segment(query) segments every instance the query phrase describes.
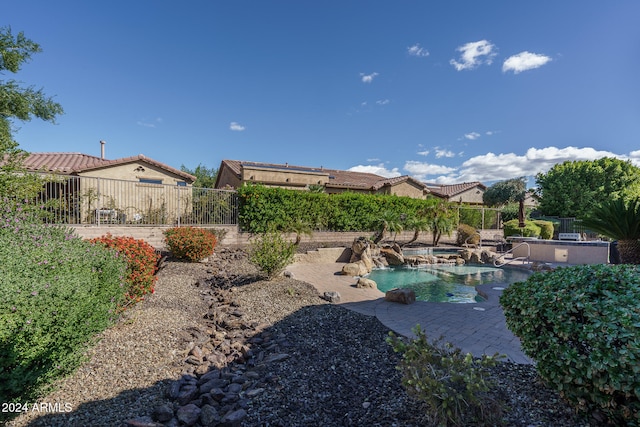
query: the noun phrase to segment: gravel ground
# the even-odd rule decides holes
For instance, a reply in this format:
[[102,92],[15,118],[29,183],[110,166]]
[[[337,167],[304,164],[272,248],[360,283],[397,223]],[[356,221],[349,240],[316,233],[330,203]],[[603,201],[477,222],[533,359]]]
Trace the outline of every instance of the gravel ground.
[[[54,413],[27,411],[11,422],[10,426],[108,426],[137,425],[127,420],[137,420],[138,425],[159,426],[164,424],[150,422],[150,416],[159,405],[176,405],[168,396],[168,389],[186,373],[194,370],[185,361],[185,343],[189,328],[203,325],[203,318],[210,306],[212,290],[227,290],[244,314],[245,321],[266,326],[268,335],[276,338],[276,343],[265,350],[288,356],[277,363],[269,364],[261,374],[261,393],[242,401],[245,414],[239,426],[429,426],[433,424],[421,403],[409,398],[402,387],[400,374],[396,369],[399,358],[385,341],[388,331],[377,319],[353,312],[320,299],[316,290],[309,284],[283,277],[269,282],[261,280],[243,252],[229,248],[221,248],[209,262],[192,264],[168,261],[160,272],[156,293],[130,311],[119,324],[101,334],[99,343],[87,352],[87,362],[72,375],[56,384],[56,390],[38,402],[70,407],[72,412]],[[580,418],[558,396],[539,381],[532,366],[501,363],[491,374],[496,386],[491,396],[502,405],[504,426],[581,426],[598,425],[597,421]],[[179,425],[174,419],[168,425]]]

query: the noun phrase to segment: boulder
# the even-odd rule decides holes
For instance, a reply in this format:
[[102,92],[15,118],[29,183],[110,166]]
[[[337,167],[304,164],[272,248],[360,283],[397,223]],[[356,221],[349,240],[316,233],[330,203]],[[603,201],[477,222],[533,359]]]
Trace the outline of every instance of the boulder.
[[340,294],[338,292],[334,291],[328,291],[324,293],[323,298],[324,299],[330,302],[335,303],[340,302],[341,298]]
[[395,265],[393,266],[403,265],[405,262],[404,256],[402,255],[401,250],[398,252],[392,247],[380,247],[380,252],[386,259],[389,265]]
[[358,279],[356,286],[356,288],[366,288],[377,289],[377,283],[374,281],[370,279],[362,277]]
[[403,288],[397,288],[386,292],[385,296],[385,300],[391,302],[396,302],[406,304],[413,304],[416,300],[415,292],[411,289]]
[[350,276],[363,276],[371,272],[371,269],[368,269],[364,262],[360,261],[349,263],[344,265],[342,269],[342,274]]

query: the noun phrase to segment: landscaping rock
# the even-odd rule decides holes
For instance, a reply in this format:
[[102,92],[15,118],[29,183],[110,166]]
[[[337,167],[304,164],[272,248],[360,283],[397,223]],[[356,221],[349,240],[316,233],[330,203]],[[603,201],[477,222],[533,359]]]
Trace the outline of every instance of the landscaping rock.
[[385,300],[391,302],[396,302],[406,304],[413,304],[416,300],[415,292],[411,289],[403,288],[398,289],[393,289],[386,292],[385,296]]
[[377,283],[373,280],[366,278],[360,277],[362,278],[359,278],[356,284],[356,288],[364,288],[377,289]]

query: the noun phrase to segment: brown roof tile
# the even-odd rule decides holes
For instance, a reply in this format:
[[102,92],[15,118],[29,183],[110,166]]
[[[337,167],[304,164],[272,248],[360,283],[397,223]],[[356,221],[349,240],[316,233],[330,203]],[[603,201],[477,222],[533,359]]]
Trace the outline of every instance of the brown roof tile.
[[113,160],[102,159],[102,158],[80,153],[45,152],[41,153],[32,153],[25,159],[24,166],[31,171],[42,171],[66,174],[75,174],[85,171],[98,169],[138,161],[142,161],[182,177],[191,182],[195,181],[196,177],[194,176],[147,157],[142,154],[135,156]]
[[232,172],[239,178],[241,177],[241,171],[243,166],[248,166],[277,169],[280,170],[293,170],[328,174],[329,179],[325,187],[334,188],[369,190],[377,190],[386,185],[393,185],[408,180],[421,186],[426,187],[423,183],[408,176],[404,176],[392,178],[387,178],[371,173],[350,171],[313,167],[297,166],[286,164],[275,164],[255,162],[231,160],[223,160],[221,165],[227,165]]
[[428,183],[426,184],[428,188],[432,193],[432,194],[447,198],[451,197],[478,186],[484,189],[486,189],[485,185],[479,182],[467,182],[463,183],[450,185],[443,185]]

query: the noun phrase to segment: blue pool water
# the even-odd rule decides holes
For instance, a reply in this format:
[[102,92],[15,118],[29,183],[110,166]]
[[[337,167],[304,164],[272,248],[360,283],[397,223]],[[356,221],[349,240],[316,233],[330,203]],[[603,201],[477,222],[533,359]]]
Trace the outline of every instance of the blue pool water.
[[508,284],[526,280],[531,275],[528,271],[510,268],[501,268],[478,266],[427,265],[416,268],[402,267],[375,269],[366,277],[375,281],[380,291],[385,292],[394,288],[410,288],[414,290],[417,300],[422,301],[464,303],[472,303],[477,302],[481,299],[474,287],[481,284]]

